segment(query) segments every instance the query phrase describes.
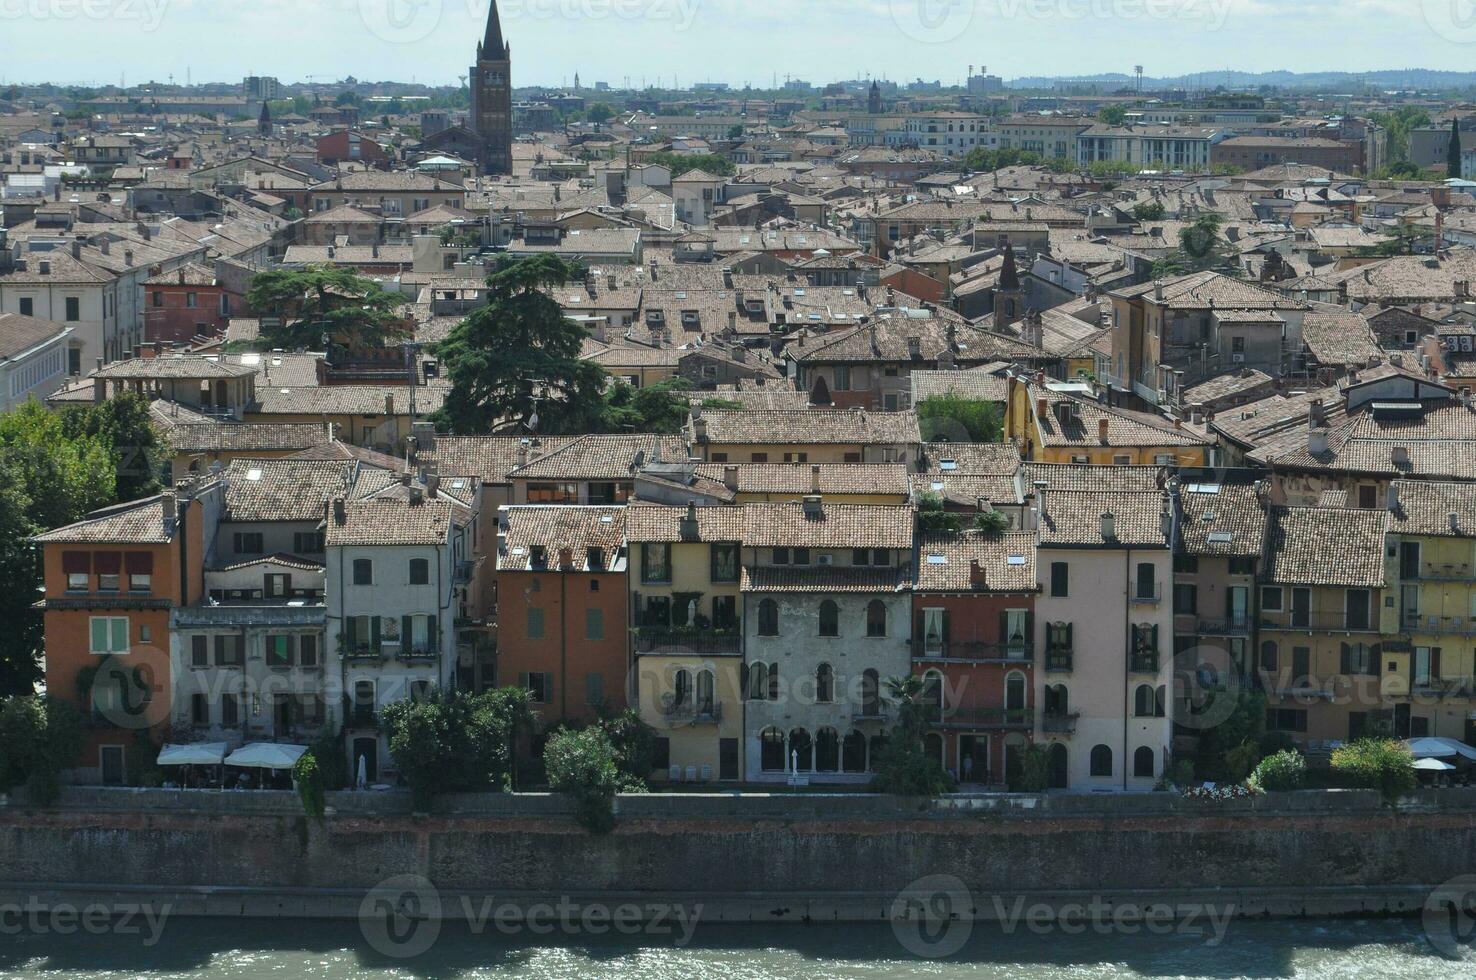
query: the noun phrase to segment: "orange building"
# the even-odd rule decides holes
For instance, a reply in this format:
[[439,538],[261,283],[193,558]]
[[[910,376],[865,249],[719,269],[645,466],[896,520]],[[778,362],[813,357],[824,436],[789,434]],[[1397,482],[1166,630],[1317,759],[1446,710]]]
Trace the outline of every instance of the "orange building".
[[139,760],[130,757],[141,735],[159,743],[167,732],[170,715],[170,618],[174,608],[198,601],[203,591],[206,511],[220,506],[219,482],[186,484],[153,497],[96,511],[80,522],[42,534],[35,539],[44,549],[45,682],[50,696],[74,703],[90,720],[84,751],[76,766],[80,779],[120,785]]
[[627,707],[628,629],[624,507],[531,505],[500,508],[496,582],[498,635],[497,668],[498,684],[523,686],[533,691],[533,706],[543,729],[562,721],[591,721],[602,708],[617,712]]

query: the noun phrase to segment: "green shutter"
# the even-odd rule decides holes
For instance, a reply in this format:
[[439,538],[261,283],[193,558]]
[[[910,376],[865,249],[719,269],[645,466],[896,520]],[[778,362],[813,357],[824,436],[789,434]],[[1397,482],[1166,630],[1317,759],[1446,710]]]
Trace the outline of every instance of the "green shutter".
[[439,651],[439,645],[437,627],[437,616],[433,615],[428,617],[427,636],[427,651]]
[[128,652],[130,648],[129,633],[129,621],[125,618],[115,618],[110,620],[112,644],[110,648],[112,652]]
[[375,616],[370,618],[370,637],[369,644],[373,653],[378,654],[381,650],[382,646],[381,623],[381,617]]
[[403,653],[410,653],[412,650],[412,617],[408,615],[401,616],[401,648]]
[[346,652],[351,652],[356,647],[357,641],[357,621],[356,617],[345,617],[345,631],[344,629]]

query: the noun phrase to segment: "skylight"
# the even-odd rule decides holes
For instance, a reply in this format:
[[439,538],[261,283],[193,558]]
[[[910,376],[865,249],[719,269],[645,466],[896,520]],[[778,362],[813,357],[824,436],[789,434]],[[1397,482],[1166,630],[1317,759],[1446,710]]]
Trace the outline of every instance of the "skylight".
[[939,554],[929,554],[927,557],[927,563],[931,565],[947,565],[947,559],[945,555]]
[[1022,555],[1009,555],[1007,558],[1007,564],[1014,566],[1022,566],[1026,564],[1026,557]]
[[1217,531],[1209,534],[1208,539],[1209,543],[1222,544],[1227,544],[1232,542],[1234,538],[1233,532]]
[[246,479],[250,481],[258,481],[262,479],[263,473],[262,469],[258,468],[252,468],[247,471]]

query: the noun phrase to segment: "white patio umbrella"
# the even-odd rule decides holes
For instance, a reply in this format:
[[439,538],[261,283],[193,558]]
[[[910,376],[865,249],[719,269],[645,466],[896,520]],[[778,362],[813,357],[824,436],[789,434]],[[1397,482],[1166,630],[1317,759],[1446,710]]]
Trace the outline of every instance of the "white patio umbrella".
[[281,743],[249,743],[234,752],[224,760],[226,765],[241,767],[260,768],[276,770],[290,770],[307,750],[306,746]]
[[1456,756],[1469,760],[1476,760],[1476,749],[1454,738],[1438,737],[1420,737],[1407,740],[1407,744],[1416,759],[1433,758],[1450,758]]
[[1438,772],[1451,771],[1455,770],[1455,766],[1451,764],[1435,758],[1424,758],[1417,761],[1413,764],[1413,768],[1417,770]]
[[177,745],[166,745],[162,747],[157,761],[159,765],[219,765],[225,757],[228,747],[225,742],[218,743],[196,743]]

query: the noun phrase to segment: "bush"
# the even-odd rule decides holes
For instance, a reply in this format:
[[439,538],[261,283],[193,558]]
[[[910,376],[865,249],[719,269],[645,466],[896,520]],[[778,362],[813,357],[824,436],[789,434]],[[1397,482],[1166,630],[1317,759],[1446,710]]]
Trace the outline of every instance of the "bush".
[[1257,744],[1249,740],[1225,751],[1222,765],[1222,771],[1226,782],[1238,784],[1244,781],[1255,768],[1261,758]]
[[306,752],[298,760],[293,768],[293,777],[305,814],[311,817],[320,818],[325,814],[325,795],[322,774],[315,757],[312,752]]
[[1257,766],[1250,779],[1250,785],[1269,792],[1281,792],[1301,789],[1305,780],[1306,766],[1304,756],[1293,750],[1278,752],[1262,760]]
[[925,491],[917,496],[917,521],[919,529],[926,533],[941,534],[955,534],[962,530],[965,515],[946,511],[943,498],[935,492]]
[[315,759],[321,784],[325,792],[342,790],[348,787],[350,778],[347,761],[342,740],[338,732],[330,726],[325,726],[318,734],[309,747],[309,752]]
[[417,812],[427,812],[436,793],[472,792],[509,789],[517,735],[531,726],[527,689],[504,688],[472,696],[459,691],[420,701],[405,699],[385,707],[380,718],[388,736],[390,752],[410,787]]
[[877,773],[870,785],[875,791],[910,797],[934,797],[954,789],[956,784],[946,770],[924,750],[924,739],[929,727],[927,707],[923,702],[924,688],[922,679],[915,676],[887,680],[888,700],[896,707],[898,720],[887,736],[876,760]]
[[1171,784],[1182,789],[1191,786],[1197,782],[1194,762],[1189,759],[1178,759],[1172,766],[1170,770],[1170,780]]
[[975,517],[974,528],[991,537],[1001,535],[1010,528],[1010,522],[1008,516],[1001,511],[991,509],[980,513]]
[[1365,738],[1339,748],[1332,753],[1331,763],[1333,770],[1346,776],[1357,786],[1379,790],[1386,803],[1393,804],[1402,796],[1413,790],[1417,784],[1411,752],[1403,743],[1390,739]]
[[24,784],[30,801],[38,805],[50,805],[60,793],[62,771],[75,765],[84,743],[82,716],[70,703],[40,696],[16,696],[0,702],[0,791],[7,791]]
[[613,799],[621,784],[621,775],[617,761],[617,752],[607,733],[601,727],[592,727],[579,731],[559,731],[551,736],[545,746],[543,757],[551,790],[572,796],[576,805],[576,821],[594,833],[607,833],[614,828]]
[[1010,790],[1015,792],[1038,793],[1045,791],[1049,783],[1049,752],[1045,745],[1034,744],[1027,747],[1019,757],[1019,761],[1006,776]]

